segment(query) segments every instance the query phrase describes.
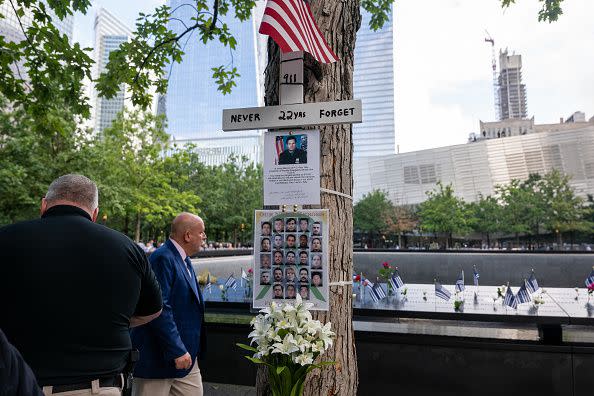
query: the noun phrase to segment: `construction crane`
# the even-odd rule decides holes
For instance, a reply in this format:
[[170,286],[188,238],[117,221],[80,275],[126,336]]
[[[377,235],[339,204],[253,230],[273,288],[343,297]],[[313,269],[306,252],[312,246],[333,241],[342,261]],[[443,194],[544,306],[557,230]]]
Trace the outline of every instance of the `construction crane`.
[[487,30],[485,30],[487,37],[483,40],[491,44],[492,52],[492,65],[493,85],[494,97],[495,115],[497,120],[500,120],[501,116],[500,115],[500,107],[499,88],[497,72],[497,67],[495,47],[495,43],[493,38],[492,38]]

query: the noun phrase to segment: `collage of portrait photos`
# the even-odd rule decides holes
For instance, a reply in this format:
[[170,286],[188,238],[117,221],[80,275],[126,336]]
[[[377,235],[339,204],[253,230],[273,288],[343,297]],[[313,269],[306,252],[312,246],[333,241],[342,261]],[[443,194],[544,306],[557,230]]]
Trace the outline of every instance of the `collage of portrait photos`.
[[328,271],[326,262],[327,252],[327,228],[320,216],[309,216],[302,213],[289,214],[283,213],[281,215],[262,218],[256,223],[258,236],[256,240],[255,251],[257,267],[255,272],[254,287],[254,307],[259,307],[261,303],[255,300],[266,300],[265,304],[271,300],[288,300],[295,299],[298,293],[306,301],[325,303],[328,295],[327,290]]

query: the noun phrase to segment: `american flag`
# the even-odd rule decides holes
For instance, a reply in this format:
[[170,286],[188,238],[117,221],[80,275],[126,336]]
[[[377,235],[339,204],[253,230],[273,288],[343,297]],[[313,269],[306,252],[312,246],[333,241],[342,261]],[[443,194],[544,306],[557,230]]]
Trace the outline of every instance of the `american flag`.
[[436,296],[443,299],[447,301],[449,301],[450,297],[451,297],[451,293],[439,283],[437,281],[435,284],[435,292]]
[[526,284],[527,287],[529,292],[532,293],[536,292],[539,288],[539,287],[538,283],[534,274],[534,272],[532,272]]
[[377,297],[380,300],[386,297],[386,294],[383,289],[379,283],[377,283],[372,287],[373,292]]
[[393,289],[398,289],[405,285],[401,278],[397,269],[391,277],[389,281]]
[[226,282],[224,286],[227,288],[233,288],[235,291],[237,287],[237,282],[233,275],[230,275]]
[[295,51],[305,51],[309,53],[318,61],[322,63],[331,63],[337,61],[338,58],[327,44],[313,17],[309,4],[304,0],[268,0],[266,6],[261,24],[259,29],[259,33],[269,35],[278,45],[283,53]]
[[594,285],[594,269],[593,269],[590,274],[586,279],[585,281],[586,287],[590,287],[593,283]]
[[523,285],[522,285],[517,293],[516,297],[518,301],[519,305],[520,304],[532,301],[531,300],[530,294],[527,289],[527,283],[525,280]]
[[477,271],[476,266],[474,266],[474,271],[473,269],[474,275],[474,279],[473,279],[475,287],[479,285],[479,278],[480,276],[478,270]]
[[284,144],[283,137],[281,136],[277,136],[276,138],[275,147],[276,151],[276,155],[277,163],[281,153],[284,149]]
[[464,279],[464,272],[462,269],[461,272],[457,280],[456,279],[455,289],[457,292],[461,292],[465,290]]
[[504,304],[512,308],[517,309],[517,300],[511,290],[511,286],[510,288],[508,285],[506,294],[504,300]]
[[208,292],[211,293],[212,293],[212,284],[210,278],[210,273],[208,273],[206,283],[205,289],[210,291]]
[[366,280],[365,279],[364,284],[365,289],[367,289],[371,297],[374,301],[374,302],[378,302],[379,300],[379,298],[374,289],[374,284],[368,280]]

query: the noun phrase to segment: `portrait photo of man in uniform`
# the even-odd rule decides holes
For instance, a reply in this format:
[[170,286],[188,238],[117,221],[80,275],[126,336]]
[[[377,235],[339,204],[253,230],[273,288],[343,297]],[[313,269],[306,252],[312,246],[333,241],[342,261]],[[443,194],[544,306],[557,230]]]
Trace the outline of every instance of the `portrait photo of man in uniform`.
[[273,238],[273,245],[275,250],[282,249],[283,247],[283,236],[279,234],[275,234]]
[[[278,165],[303,164],[307,164],[307,151],[303,147],[306,136],[304,135],[291,135],[285,138],[284,150],[279,154],[279,158]],[[282,139],[283,137],[279,136],[278,138]],[[279,143],[281,143],[277,141],[277,148]]]
[[288,251],[286,254],[286,265],[295,265],[296,259],[296,255],[294,251]]
[[274,220],[274,232],[277,233],[282,233],[284,230],[284,223],[283,219],[278,219]]
[[281,251],[275,251],[273,255],[274,266],[275,265],[282,265],[283,263],[283,252]]
[[273,271],[273,276],[274,282],[282,282],[283,278],[283,273],[282,269],[278,268],[275,268]]
[[271,267],[271,260],[269,255],[261,255],[261,268],[270,269]]
[[268,271],[263,271],[261,275],[260,284],[263,285],[269,285],[270,283],[270,272]]
[[263,222],[261,225],[261,235],[264,236],[270,236],[271,234],[271,226],[270,222]]
[[280,284],[275,284],[273,287],[273,298],[276,299],[282,299],[284,298],[283,293],[283,286]]

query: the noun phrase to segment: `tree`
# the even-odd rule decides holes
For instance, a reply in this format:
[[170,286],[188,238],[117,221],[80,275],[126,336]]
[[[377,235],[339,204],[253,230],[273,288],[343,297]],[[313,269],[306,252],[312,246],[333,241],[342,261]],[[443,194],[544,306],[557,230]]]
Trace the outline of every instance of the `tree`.
[[389,231],[398,234],[398,246],[403,247],[402,238],[404,233],[413,231],[418,225],[418,219],[413,209],[406,206],[393,206],[390,214],[387,218],[387,226]]
[[[128,233],[128,222],[133,221],[135,225],[134,239],[140,241],[142,221],[163,226],[182,210],[196,212],[200,199],[194,192],[176,188],[188,175],[177,172],[180,168],[165,167],[166,162],[179,161],[182,157],[175,156],[171,159],[165,160],[161,154],[167,148],[168,136],[164,131],[162,118],[142,111],[124,111],[118,115],[110,127],[106,128],[88,148],[92,160],[87,171],[91,178],[96,181],[102,193],[102,206],[105,213],[125,218],[124,227]],[[175,180],[175,184],[170,181]]]
[[[327,0],[310,3],[313,16],[326,40],[341,61],[331,64],[319,64],[306,53],[304,61],[304,102],[323,102],[339,100],[349,100],[353,98],[353,59],[356,34],[361,20],[358,0]],[[323,322],[331,322],[337,335],[334,345],[323,358],[337,362],[333,370],[313,370],[305,383],[304,395],[355,395],[357,391],[358,375],[352,316],[352,291],[350,287],[330,286],[329,311],[315,311],[313,317]],[[321,158],[320,164],[321,186],[325,189],[352,196],[352,128],[349,124],[320,126]],[[329,209],[330,217],[328,266],[330,281],[352,280],[352,254],[353,216],[352,201],[341,195],[323,193],[321,199],[321,207]],[[270,38],[268,44],[268,61],[265,88],[265,105],[279,104],[279,49]],[[258,393],[262,394],[265,387],[263,378],[260,374],[258,380]]]
[[5,97],[0,94],[0,225],[34,217],[38,215],[40,202],[45,193],[50,182],[62,174],[76,172],[84,168],[88,160],[78,148],[88,140],[88,131],[77,129],[74,123],[66,121],[69,117],[67,110],[63,109],[59,112],[66,115],[59,121],[63,126],[45,134],[40,134],[37,129],[35,120],[19,106],[10,105]]
[[386,192],[379,190],[375,190],[365,195],[362,199],[355,204],[353,210],[354,228],[364,232],[368,233],[368,238],[371,242],[374,233],[382,234],[388,230],[388,220],[393,212],[393,205],[387,196]]
[[584,200],[580,197],[576,196],[574,190],[569,184],[570,176],[562,174],[556,169],[543,176],[541,186],[542,194],[544,199],[545,215],[545,227],[556,234],[559,247],[563,242],[563,232],[587,231],[591,229],[591,225],[584,221]]
[[451,184],[444,187],[442,183],[438,181],[436,189],[426,192],[428,199],[419,205],[418,215],[423,229],[435,233],[442,233],[446,234],[446,249],[449,248],[450,239],[454,233],[466,233],[469,229],[467,221],[467,213],[465,204],[463,200],[455,196]]
[[502,214],[501,207],[497,199],[491,196],[485,196],[480,195],[479,200],[468,205],[470,216],[470,225],[474,231],[485,235],[487,242],[487,246],[491,247],[490,236],[494,233],[500,231],[502,226],[501,222]]

